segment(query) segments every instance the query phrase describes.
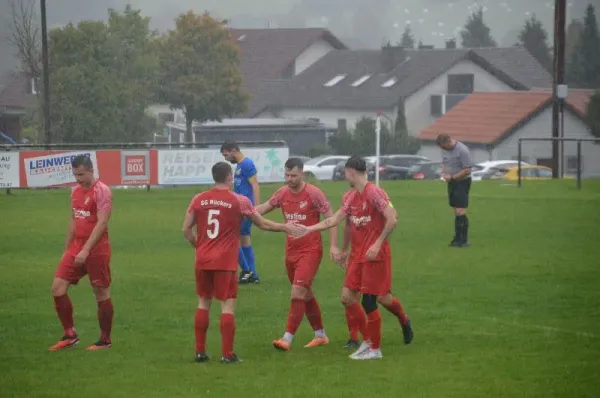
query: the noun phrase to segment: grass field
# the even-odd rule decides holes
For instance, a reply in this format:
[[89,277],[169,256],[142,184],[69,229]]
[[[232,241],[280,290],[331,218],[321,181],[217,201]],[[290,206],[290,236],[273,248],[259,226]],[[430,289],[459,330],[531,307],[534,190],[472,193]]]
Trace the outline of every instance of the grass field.
[[[347,359],[345,318],[338,299],[343,277],[340,268],[325,260],[315,285],[331,345],[310,350],[301,347],[313,335],[305,320],[290,353],[276,352],[269,343],[283,333],[288,308],[289,286],[282,263],[284,235],[255,232],[254,239],[262,285],[241,286],[237,311],[236,351],[245,362],[228,367],[219,363],[220,347],[217,306],[211,318],[208,348],[213,360],[207,364],[193,364],[193,314],[196,303],[191,250],[180,232],[183,214],[194,190],[188,189],[114,191],[114,211],[110,228],[113,247],[113,297],[115,308],[112,350],[88,353],[82,348],[98,339],[96,308],[87,280],[71,290],[76,324],[82,340],[81,346],[62,352],[46,351],[62,334],[50,294],[50,285],[61,251],[70,210],[66,191],[17,191],[14,197],[0,196],[0,397],[308,397],[359,397],[369,395],[387,397],[600,397],[600,183],[586,181],[580,193],[573,182],[526,182],[523,189],[484,182],[472,186],[471,248],[454,250],[446,246],[453,232],[453,219],[444,197],[445,187],[437,182],[397,182],[384,184],[400,214],[400,222],[391,239],[394,253],[394,291],[403,301],[413,323],[415,338],[413,345],[403,346],[397,320],[384,311],[383,361],[357,362]],[[345,183],[332,183],[322,185],[337,209]],[[274,191],[275,186],[263,186],[263,200]]]

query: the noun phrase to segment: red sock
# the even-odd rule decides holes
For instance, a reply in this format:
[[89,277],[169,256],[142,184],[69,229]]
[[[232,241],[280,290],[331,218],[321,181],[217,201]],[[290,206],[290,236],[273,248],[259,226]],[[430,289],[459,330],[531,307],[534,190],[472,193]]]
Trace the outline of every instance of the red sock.
[[291,302],[287,322],[287,327],[286,332],[287,332],[293,335],[295,334],[303,318],[306,311],[306,305],[304,301],[299,299],[292,299]]
[[396,316],[399,320],[402,325],[404,325],[408,322],[408,318],[399,299],[393,296],[391,306],[386,306],[384,303],[384,306],[388,311]]
[[60,296],[54,296],[55,309],[62,325],[64,330],[65,334],[70,336],[75,334],[73,329],[74,325],[73,316],[73,306],[67,294]]
[[363,336],[363,340],[369,340],[369,331],[367,327],[367,321],[365,313],[362,307],[359,302],[355,302],[355,303],[347,307],[348,311],[353,323]]
[[209,325],[209,311],[204,309],[197,308],[195,314],[195,321],[194,323],[195,331],[196,353],[206,353],[206,335]]
[[234,348],[235,324],[235,319],[233,314],[225,313],[221,315],[220,322],[220,328],[222,339],[222,355],[225,357],[231,357],[234,353]]
[[107,342],[111,342],[111,333],[113,317],[114,309],[112,302],[110,298],[103,301],[97,302],[98,308],[98,317],[101,334],[100,340]]
[[352,340],[357,341],[358,339],[358,328],[355,323],[354,320],[355,319],[351,316],[351,312],[346,306],[345,311],[346,319],[348,327],[349,333],[349,338]]
[[368,326],[371,343],[371,349],[379,349],[381,340],[381,325],[382,321],[379,309],[375,310],[367,315],[368,319]]
[[322,314],[321,313],[320,307],[315,297],[305,302],[305,306],[306,316],[313,330],[322,330],[323,328]]

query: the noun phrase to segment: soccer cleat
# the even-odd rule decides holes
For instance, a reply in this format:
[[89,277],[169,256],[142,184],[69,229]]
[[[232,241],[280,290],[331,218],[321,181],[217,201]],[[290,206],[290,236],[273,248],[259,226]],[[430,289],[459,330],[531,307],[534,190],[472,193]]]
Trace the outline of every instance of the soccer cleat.
[[351,339],[349,339],[347,343],[344,346],[344,348],[349,349],[357,349],[360,345],[359,341]]
[[358,359],[359,355],[360,356],[367,351],[370,350],[370,345],[371,345],[370,341],[363,341],[359,347],[354,353],[349,356],[352,359]]
[[368,349],[359,355],[354,357],[351,357],[351,359],[358,360],[365,360],[380,359],[383,357],[380,349]]
[[206,362],[209,361],[209,358],[206,353],[196,353],[195,360],[195,362],[200,363]]
[[92,345],[86,348],[86,350],[90,351],[94,351],[104,349],[108,349],[112,347],[112,345],[110,341],[106,341],[100,340],[98,341]]
[[304,346],[304,348],[311,348],[326,345],[330,342],[327,336],[317,337],[316,335],[311,341]]
[[404,325],[401,324],[402,331],[403,333],[404,343],[408,345],[409,344],[411,343],[414,337],[414,334],[412,329],[411,322],[409,319]]
[[257,277],[253,277],[246,283],[251,284],[260,284],[260,279]]
[[239,283],[242,284],[246,284],[250,283],[254,275],[252,271],[247,271],[249,272],[244,272],[240,277]]
[[226,364],[240,363],[243,361],[235,354],[233,354],[229,356],[222,356],[221,359],[221,363]]
[[291,348],[291,343],[288,341],[282,338],[281,339],[275,340],[272,343],[273,347],[274,347],[279,350],[284,351],[289,351]]
[[66,335],[61,338],[62,339],[48,349],[51,351],[57,351],[76,346],[79,342],[79,339],[77,335],[71,336]]

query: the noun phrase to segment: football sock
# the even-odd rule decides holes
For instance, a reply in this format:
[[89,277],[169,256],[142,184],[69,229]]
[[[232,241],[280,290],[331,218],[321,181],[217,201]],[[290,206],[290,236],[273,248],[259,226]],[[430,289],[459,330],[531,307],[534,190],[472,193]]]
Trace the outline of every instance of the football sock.
[[111,332],[113,319],[114,309],[111,298],[105,299],[107,300],[97,302],[98,308],[98,319],[101,333],[100,340],[106,342],[111,342]]
[[300,299],[292,299],[291,302],[287,321],[287,325],[286,332],[290,333],[291,335],[295,334],[303,318],[306,311],[306,306],[304,300]]
[[209,312],[204,309],[197,308],[195,314],[195,320],[194,324],[195,328],[195,333],[196,353],[206,353],[206,335],[209,325]]
[[243,250],[240,246],[238,257],[238,262],[243,272],[246,273],[250,270]]
[[352,319],[353,324],[355,325],[362,335],[364,341],[369,340],[369,331],[367,327],[367,321],[365,313],[360,303],[355,301],[353,304],[347,307],[349,314]]
[[345,311],[346,319],[348,327],[349,333],[349,337],[351,340],[358,341],[358,328],[355,323],[354,320],[351,315],[351,312],[346,306]]
[[71,336],[75,334],[73,330],[74,325],[73,316],[73,306],[67,294],[60,296],[54,296],[55,307],[57,314],[65,332],[65,335]]
[[222,340],[222,357],[229,357],[234,354],[234,350],[235,322],[234,315],[232,314],[226,313],[221,315],[220,322],[220,328]]
[[464,217],[463,222],[462,237],[464,242],[467,242],[468,240],[468,235],[469,221],[467,216],[466,214],[462,216]]
[[285,332],[283,338],[285,340],[290,343],[294,340],[293,339],[294,335],[288,332]]
[[369,333],[371,344],[371,349],[380,349],[381,335],[381,317],[379,309],[375,309],[377,310],[371,312],[367,315],[368,319],[368,325]]
[[454,241],[458,241],[460,240],[460,236],[461,228],[460,219],[458,215],[455,215],[455,230]]
[[248,270],[253,272],[255,278],[259,278],[256,270],[255,257],[254,251],[252,245],[246,247],[242,247],[242,251],[244,252],[244,256],[246,259]]
[[322,330],[323,328],[322,314],[321,313],[320,307],[315,297],[305,302],[305,306],[306,316],[311,326],[314,331]]
[[408,316],[407,316],[399,299],[393,296],[391,305],[388,306],[384,304],[383,305],[388,311],[396,316],[399,320],[402,325],[405,325],[408,321]]

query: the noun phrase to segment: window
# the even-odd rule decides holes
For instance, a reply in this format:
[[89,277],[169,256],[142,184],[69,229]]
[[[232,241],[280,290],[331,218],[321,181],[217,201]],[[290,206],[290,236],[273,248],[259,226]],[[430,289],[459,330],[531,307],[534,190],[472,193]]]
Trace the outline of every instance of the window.
[[552,173],[550,170],[546,169],[537,169],[537,171],[538,177],[545,178],[552,178]]
[[368,80],[371,76],[372,75],[365,75],[354,82],[352,83],[352,87],[357,87],[359,86]]
[[536,172],[536,170],[532,168],[529,168],[525,169],[521,169],[521,177],[524,178],[537,177]]
[[[567,156],[566,162],[565,173],[568,174],[572,174],[576,175],[577,173],[577,156]],[[581,158],[581,170],[583,173],[583,155]]]
[[343,74],[344,75],[338,75],[326,83],[325,82],[324,86],[329,87],[331,87],[335,85],[341,81],[346,78],[347,75]]
[[474,74],[455,74],[453,75],[448,75],[448,91],[447,89],[448,94],[471,94],[474,90]]
[[331,159],[327,159],[320,163],[319,162],[319,167],[326,166],[336,166],[340,161],[340,159],[338,158],[329,158]]
[[443,114],[443,110],[442,97],[441,95],[432,95],[430,98],[430,112],[431,116],[439,117]]
[[387,88],[391,87],[397,83],[397,78],[395,77],[393,77],[383,83],[381,86],[382,87]]

